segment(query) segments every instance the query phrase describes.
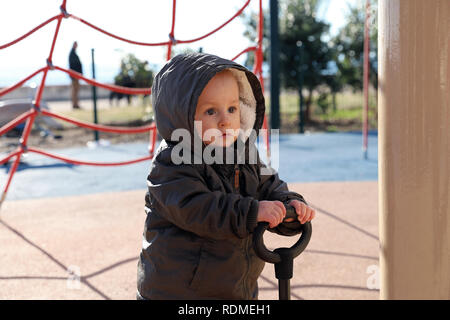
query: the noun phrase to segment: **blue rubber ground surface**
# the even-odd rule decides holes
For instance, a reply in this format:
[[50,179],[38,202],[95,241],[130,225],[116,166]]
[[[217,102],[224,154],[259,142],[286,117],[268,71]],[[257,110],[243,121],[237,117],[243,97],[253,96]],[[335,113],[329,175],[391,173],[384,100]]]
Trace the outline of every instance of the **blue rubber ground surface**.
[[[376,132],[370,132],[369,139],[368,159],[364,161],[362,150],[362,136],[360,132],[353,133],[321,133],[305,135],[298,134],[280,135],[278,148],[279,152],[279,161],[273,156],[273,167],[278,170],[280,177],[287,182],[349,181],[360,181],[377,180],[378,172],[377,161],[378,153]],[[14,177],[7,196],[7,200],[13,200],[87,194],[116,191],[146,189],[146,179],[151,161],[126,166],[114,167],[76,166],[35,154],[30,154],[24,159],[25,163],[20,165]],[[91,161],[113,162],[130,160],[147,155],[147,143],[132,143],[114,145],[92,149],[86,147],[55,150],[50,152],[80,160]],[[2,190],[8,178],[9,166],[0,166],[0,187]],[[276,154],[277,145],[272,142],[272,155]],[[264,150],[260,155],[264,159]]]

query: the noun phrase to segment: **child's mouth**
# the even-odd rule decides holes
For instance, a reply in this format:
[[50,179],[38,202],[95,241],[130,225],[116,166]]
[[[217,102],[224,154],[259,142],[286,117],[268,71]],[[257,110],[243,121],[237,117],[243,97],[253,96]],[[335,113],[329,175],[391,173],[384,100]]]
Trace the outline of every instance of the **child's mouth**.
[[222,136],[236,136],[234,135],[238,132],[235,130],[228,130],[230,131],[226,130],[228,131],[222,133]]

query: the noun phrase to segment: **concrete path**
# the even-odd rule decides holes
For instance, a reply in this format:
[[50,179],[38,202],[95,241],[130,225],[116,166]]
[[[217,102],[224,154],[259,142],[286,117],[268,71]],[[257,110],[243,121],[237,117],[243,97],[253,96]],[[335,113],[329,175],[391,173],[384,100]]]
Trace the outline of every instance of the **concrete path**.
[[[0,213],[0,299],[135,299],[137,258],[139,254],[145,214],[143,208],[145,189],[140,190],[102,193],[86,195],[6,201]],[[294,277],[291,282],[292,299],[378,299],[380,291],[367,288],[377,285],[378,251],[377,181],[361,181],[357,182],[323,182],[290,184],[290,188],[304,195],[308,202],[317,209],[317,216],[313,223],[313,237],[307,249],[295,262]],[[259,281],[261,299],[278,299],[278,291],[273,266],[267,263]],[[267,234],[264,241],[269,249],[293,243],[296,239]]]

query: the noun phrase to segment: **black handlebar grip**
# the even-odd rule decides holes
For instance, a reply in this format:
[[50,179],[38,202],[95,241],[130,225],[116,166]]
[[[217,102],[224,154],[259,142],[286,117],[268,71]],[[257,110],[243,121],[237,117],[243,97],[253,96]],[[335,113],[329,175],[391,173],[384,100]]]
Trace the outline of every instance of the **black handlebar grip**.
[[294,207],[293,207],[289,205],[285,205],[286,211],[286,215],[283,221],[284,222],[286,222],[287,219],[292,218],[295,220],[293,221],[298,221],[297,218],[297,214]]
[[[268,250],[264,244],[263,238],[263,234],[267,229],[269,227],[269,223],[265,222],[260,222],[254,231],[253,236],[253,246],[256,253],[261,259],[267,262],[272,263],[278,263],[282,260],[278,253]],[[297,257],[300,253],[304,251],[310,240],[312,233],[312,227],[310,222],[305,222],[307,223],[301,225],[302,229],[302,233],[299,239],[291,248],[287,249],[289,253],[293,258]],[[286,216],[283,221],[289,218],[294,218],[297,222],[297,215],[294,208],[288,205],[286,208]]]

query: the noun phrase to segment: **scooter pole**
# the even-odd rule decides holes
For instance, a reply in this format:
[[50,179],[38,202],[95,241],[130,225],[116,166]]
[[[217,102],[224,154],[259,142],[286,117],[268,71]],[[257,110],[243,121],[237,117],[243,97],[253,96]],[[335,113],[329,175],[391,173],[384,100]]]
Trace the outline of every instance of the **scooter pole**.
[[290,300],[290,280],[293,275],[293,261],[298,255],[304,251],[310,240],[312,232],[312,227],[310,221],[304,224],[300,224],[297,219],[297,215],[294,208],[288,205],[286,208],[286,216],[283,222],[290,218],[294,219],[293,223],[297,223],[302,229],[302,233],[300,239],[290,248],[279,248],[272,251],[268,250],[264,244],[263,239],[263,234],[267,229],[269,225],[267,222],[260,222],[255,230],[253,234],[253,246],[256,253],[261,259],[275,265],[275,273],[279,286],[279,300]]
[[290,292],[290,279],[280,279],[278,280],[279,284],[279,300],[290,300],[291,293]]

